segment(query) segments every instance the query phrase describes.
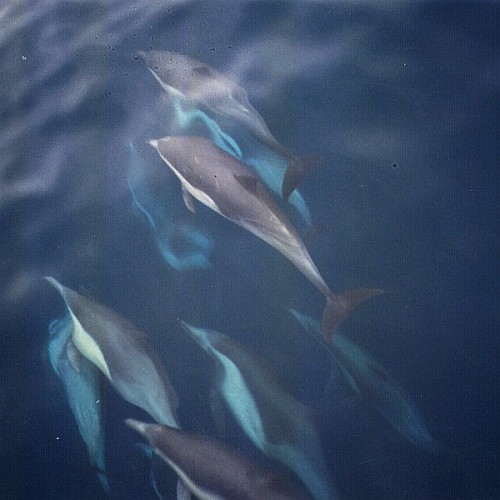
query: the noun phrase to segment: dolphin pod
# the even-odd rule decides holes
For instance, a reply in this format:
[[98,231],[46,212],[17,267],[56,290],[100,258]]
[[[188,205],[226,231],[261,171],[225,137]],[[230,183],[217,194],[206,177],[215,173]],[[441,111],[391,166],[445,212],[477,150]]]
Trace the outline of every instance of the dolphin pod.
[[185,485],[188,491],[200,499],[253,500],[267,499],[272,500],[296,500],[310,498],[307,493],[292,485],[286,477],[267,471],[235,450],[214,439],[173,428],[156,424],[149,424],[128,418],[125,423],[144,437],[157,455],[170,465],[182,480],[178,485]]
[[73,323],[68,314],[63,318],[52,321],[49,326],[49,336],[48,351],[51,364],[55,372],[64,385],[69,404],[78,426],[79,432],[87,448],[90,463],[98,469],[98,477],[104,491],[109,492],[109,485],[105,473],[105,446],[99,373],[99,369],[87,360],[82,360],[78,372],[73,368],[70,359],[73,355],[70,350],[74,347],[70,338],[73,332]]
[[[414,406],[403,393],[397,382],[379,362],[353,342],[341,334],[333,336],[330,346],[326,346],[334,362],[339,365],[346,379],[355,393],[361,396],[404,437],[417,446],[430,452],[436,453],[442,451],[444,447],[431,436],[418,412]],[[291,308],[290,311],[307,333],[321,341],[320,325],[318,321]]]
[[216,388],[243,431],[264,454],[284,464],[300,478],[316,499],[332,500],[335,496],[323,459],[319,438],[309,416],[309,409],[303,405],[290,395],[274,372],[262,361],[226,335],[215,331],[196,327],[182,322],[183,329],[214,359],[216,367]]
[[[69,311],[73,325],[71,340],[78,354],[82,355],[98,367],[106,376],[117,391],[126,401],[141,408],[159,423],[178,428],[177,411],[178,399],[167,374],[158,356],[150,344],[145,334],[136,329],[131,323],[109,309],[94,301],[85,297],[62,285],[52,277],[46,277],[47,281],[53,285],[63,298]],[[79,355],[73,358],[73,365],[78,369]]]
[[325,297],[326,303],[322,318],[321,328],[325,340],[329,341],[335,329],[354,307],[361,302],[383,292],[377,289],[361,289],[348,291],[341,294],[334,294],[325,283],[297,232],[256,175],[241,162],[204,138],[188,136],[174,136],[149,141],[163,160],[180,180],[185,203],[190,210],[194,209],[193,197],[216,212],[257,236],[277,250],[294,264]]
[[[254,138],[241,127],[234,129],[228,126],[230,133],[222,129],[220,124],[213,119],[202,109],[189,107],[184,100],[174,93],[170,93],[170,100],[174,113],[174,118],[171,123],[176,135],[203,135],[203,131],[213,143],[251,167],[259,176],[266,186],[279,196],[282,196],[282,186],[288,163],[287,158]],[[298,212],[308,227],[312,224],[310,211],[304,199],[298,190],[294,190],[291,194],[288,201]],[[203,130],[198,125],[203,124]]]
[[318,161],[314,156],[300,158],[292,153],[275,139],[264,120],[249,102],[247,91],[221,73],[207,65],[188,56],[169,51],[152,50],[148,52],[139,51],[138,55],[144,59],[148,68],[164,90],[171,95],[177,96],[195,106],[202,105],[206,108],[220,117],[231,119],[247,130],[261,142],[277,152],[287,159],[288,166],[283,178],[281,192],[283,197],[286,201],[306,174],[315,166]]
[[[162,82],[172,80],[167,77],[169,64],[164,64],[163,61],[169,61],[171,54],[164,52],[155,52],[154,55],[142,53],[148,63],[151,71],[168,95],[174,114],[173,126],[176,135],[200,135],[199,124],[203,124],[209,135],[212,142],[218,146],[253,168],[268,188],[281,197],[285,173],[289,160],[287,156],[259,140],[245,127],[235,120],[229,120],[221,129],[221,116],[217,114],[218,120],[217,122],[206,113],[211,110],[199,103],[190,101],[172,86]],[[289,197],[289,201],[299,213],[307,225],[311,226],[311,215],[306,203],[298,190],[294,190]],[[155,64],[151,67],[151,60],[155,60]],[[191,83],[196,83],[196,79],[191,79]],[[178,57],[186,59],[186,55]],[[184,85],[183,79],[180,84]]]
[[[181,430],[177,415],[178,398],[160,359],[144,334],[128,321],[104,306],[47,277],[48,281],[64,299],[68,312],[67,318],[51,323],[49,350],[52,366],[64,384],[68,400],[88,450],[90,460],[98,468],[103,489],[109,490],[104,473],[104,442],[99,401],[99,370],[103,373],[123,399],[147,412],[157,423],[152,425],[128,418],[125,423],[144,437],[152,448],[146,448],[155,465],[168,464],[178,475],[177,500],[191,498],[191,493],[202,499],[289,499],[310,498],[332,500],[337,497],[321,450],[321,443],[308,408],[292,396],[267,363],[224,334],[181,322],[183,328],[211,358],[215,365],[217,401],[212,402],[220,428],[224,425],[223,410],[228,410],[246,435],[264,455],[283,464],[299,478],[309,493],[284,476],[264,469],[240,453],[213,439]],[[385,369],[373,358],[343,336],[334,334],[338,326],[359,303],[383,292],[378,289],[360,289],[334,294],[323,279],[298,233],[264,185],[293,204],[310,226],[310,212],[296,187],[315,162],[312,158],[300,159],[277,141],[258,112],[250,104],[246,90],[205,64],[174,52],[140,52],[149,70],[167,93],[175,114],[174,128],[182,134],[148,141],[180,182],[183,202],[192,213],[196,211],[195,200],[255,235],[281,253],[322,293],[326,301],[320,322],[291,310],[300,323],[324,345],[357,394],[364,396],[402,435],[419,446],[436,450],[440,447],[429,434],[421,419]],[[127,180],[135,206],[147,220],[154,234],[158,248],[169,265],[179,271],[210,266],[209,258],[213,242],[206,234],[177,213],[172,202],[172,188],[158,189],[155,176],[146,171],[134,146],[130,142],[130,165]],[[151,484],[160,498],[162,493],[153,474]]]

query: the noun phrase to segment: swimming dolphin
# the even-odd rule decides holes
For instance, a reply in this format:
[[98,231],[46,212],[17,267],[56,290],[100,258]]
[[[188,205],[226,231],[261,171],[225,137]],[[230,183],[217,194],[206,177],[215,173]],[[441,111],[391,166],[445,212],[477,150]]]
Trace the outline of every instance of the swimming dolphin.
[[[94,301],[85,297],[62,285],[52,277],[45,277],[61,295],[65,302],[73,322],[72,341],[78,352],[98,367],[106,376],[120,395],[127,401],[141,408],[159,423],[175,427],[179,427],[176,414],[178,403],[176,394],[158,356],[150,344],[145,334],[139,331],[128,321],[109,309]],[[78,358],[73,363],[78,370]]]
[[[345,336],[338,334],[332,338],[331,343],[327,348],[333,361],[340,366],[341,370],[353,391],[361,396],[404,437],[415,445],[430,452],[436,453],[444,450],[443,446],[431,436],[414,404],[404,395],[398,383],[378,361]],[[290,308],[290,311],[307,333],[321,342],[320,324],[317,320]]]
[[191,209],[194,205],[193,197],[224,217],[239,225],[263,240],[280,252],[293,263],[326,298],[326,305],[323,313],[321,326],[323,335],[328,342],[333,332],[338,325],[356,305],[370,297],[380,294],[382,290],[372,289],[363,289],[347,291],[341,294],[333,294],[325,283],[297,232],[256,175],[237,159],[211,143],[208,139],[190,136],[173,136],[148,141],[158,152],[163,160],[181,181],[182,193],[187,207]]
[[264,120],[249,102],[247,91],[221,73],[207,65],[188,56],[169,51],[152,50],[148,52],[139,51],[138,55],[144,59],[148,68],[159,83],[169,94],[177,95],[195,105],[202,105],[217,115],[236,121],[251,132],[257,139],[287,158],[289,163],[283,180],[282,191],[283,199],[287,199],[303,178],[318,162],[315,157],[306,157],[301,159],[292,153],[275,139]]
[[321,445],[315,428],[311,421],[309,409],[294,398],[286,389],[281,381],[267,363],[224,334],[216,331],[200,328],[181,322],[184,329],[214,360],[216,367],[216,388],[243,431],[264,454],[284,464],[300,478],[316,499],[332,499],[336,497],[321,453]]
[[125,423],[144,437],[158,456],[173,468],[189,491],[199,499],[254,500],[267,499],[271,500],[300,499],[310,498],[307,493],[293,487],[288,479],[264,469],[239,452],[216,440],[205,436],[190,433],[173,428],[156,424],[149,424],[128,418]]
[[49,326],[49,333],[50,337],[48,345],[49,358],[53,369],[64,385],[67,399],[78,426],[79,432],[86,445],[91,465],[95,465],[98,471],[98,477],[102,487],[107,494],[111,493],[105,473],[105,444],[102,414],[102,403],[98,368],[86,359],[81,360],[78,372],[74,369],[70,360],[74,346],[71,340],[71,336],[73,332],[73,323],[70,316],[66,315],[65,317],[51,322]]

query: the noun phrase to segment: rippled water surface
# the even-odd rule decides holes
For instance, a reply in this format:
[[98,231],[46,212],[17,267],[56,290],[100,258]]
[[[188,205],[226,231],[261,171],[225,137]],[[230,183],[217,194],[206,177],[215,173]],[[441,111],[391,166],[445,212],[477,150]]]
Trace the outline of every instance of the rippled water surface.
[[[0,414],[1,498],[82,499],[106,497],[91,466],[61,382],[51,367],[47,350],[50,322],[65,315],[64,302],[42,277],[49,276],[116,311],[146,333],[166,369],[179,398],[179,418],[184,429],[220,438],[265,467],[286,471],[254,447],[226,410],[222,431],[210,400],[214,363],[181,329],[178,320],[221,331],[268,359],[296,399],[308,406],[322,448],[329,480],[340,498],[495,498],[499,496],[498,365],[498,194],[500,67],[500,7],[497,2],[285,1],[141,1],[65,1],[39,2],[5,0],[0,7],[0,229],[0,347],[1,351]],[[163,91],[138,53],[151,50],[171,50],[204,62],[246,90],[251,103],[280,143],[296,155],[316,155],[321,160],[299,187],[311,221],[293,206],[278,201],[300,234],[325,281],[335,293],[362,286],[386,291],[359,306],[340,326],[341,335],[360,348],[361,353],[340,342],[336,347],[357,367],[366,356],[374,377],[403,394],[412,410],[396,425],[387,389],[357,388],[341,368],[330,379],[331,356],[316,340],[305,334],[288,309],[319,319],[324,303],[322,296],[284,257],[260,240],[198,203],[195,215],[184,207],[179,182],[146,141],[182,131],[172,97]],[[112,499],[155,499],[148,458],[136,444],[142,440],[122,423],[127,416],[151,421],[149,416],[121,399],[104,377],[101,381],[107,475]],[[175,475],[166,467],[157,481],[165,499],[175,497]],[[434,454],[422,444],[420,423],[442,449]],[[242,132],[232,124],[229,141]],[[415,409],[419,424],[410,424]],[[250,146],[253,155],[267,155]]]

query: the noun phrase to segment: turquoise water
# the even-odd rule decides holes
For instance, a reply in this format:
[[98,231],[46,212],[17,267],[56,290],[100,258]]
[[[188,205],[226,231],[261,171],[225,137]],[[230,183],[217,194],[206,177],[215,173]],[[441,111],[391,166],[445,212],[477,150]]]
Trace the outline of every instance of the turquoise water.
[[[500,8],[497,2],[457,3],[425,2],[218,2],[41,2],[5,1],[0,8],[0,99],[1,355],[0,414],[1,498],[106,498],[68,402],[68,392],[51,365],[48,352],[49,324],[67,312],[61,299],[42,277],[49,275],[120,314],[145,333],[163,363],[179,399],[179,418],[183,429],[221,439],[262,466],[295,476],[254,444],[228,409],[213,411],[214,361],[183,332],[178,321],[222,332],[268,360],[294,398],[305,406],[320,443],[328,481],[339,498],[494,498],[500,495],[498,480],[498,292],[498,106],[500,84],[499,33]],[[325,299],[282,255],[259,239],[196,201],[196,214],[184,207],[179,182],[147,141],[180,132],[206,136],[257,170],[263,164],[282,175],[286,158],[259,144],[241,125],[199,106],[190,127],[181,125],[184,111],[158,84],[137,51],[170,50],[204,62],[247,91],[249,100],[277,140],[296,156],[316,155],[321,160],[299,186],[302,202],[287,204],[273,195],[304,241],[325,282],[335,293],[366,286],[386,291],[357,307],[340,326],[341,339],[328,351],[292,317],[289,307],[316,321],[321,317]],[[151,417],[123,400],[103,376],[99,388],[105,438],[106,476],[112,499],[155,499],[148,456],[136,445],[142,439],[123,424],[125,417],[151,421]],[[165,466],[155,477],[164,498],[174,498],[176,475]]]

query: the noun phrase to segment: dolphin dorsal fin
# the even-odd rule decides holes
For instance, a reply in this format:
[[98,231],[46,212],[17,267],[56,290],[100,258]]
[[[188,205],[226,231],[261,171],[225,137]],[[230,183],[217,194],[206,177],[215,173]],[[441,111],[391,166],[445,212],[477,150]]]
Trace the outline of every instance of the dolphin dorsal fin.
[[194,199],[187,189],[183,184],[182,186],[182,197],[186,207],[193,213],[196,213],[196,209],[194,201]]
[[257,178],[253,176],[243,175],[235,175],[234,177],[241,186],[249,192],[255,196],[259,196],[259,182]]

